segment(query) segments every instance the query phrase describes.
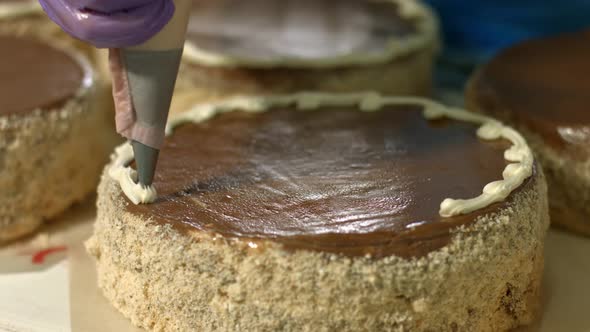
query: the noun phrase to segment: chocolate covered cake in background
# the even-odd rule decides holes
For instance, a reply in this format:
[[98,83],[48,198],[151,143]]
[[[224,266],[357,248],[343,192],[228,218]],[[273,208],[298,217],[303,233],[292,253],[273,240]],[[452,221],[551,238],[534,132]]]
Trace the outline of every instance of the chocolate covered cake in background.
[[290,93],[304,91],[348,92],[361,91],[375,91],[389,94],[412,95],[426,95],[430,93],[433,62],[438,49],[438,26],[434,14],[419,1],[407,0],[360,1],[296,0],[289,1],[261,0],[250,1],[223,0],[219,1],[194,1],[181,70],[177,84],[174,109],[186,109],[193,103],[245,94]]
[[67,44],[62,46],[56,41],[42,41],[30,36],[0,35],[0,48],[2,52],[0,69],[0,243],[25,235],[35,230],[45,220],[56,216],[72,204],[81,200],[94,190],[100,173],[114,145],[118,142],[112,123],[108,100],[99,97],[102,93],[95,80],[95,74],[85,56]]
[[553,37],[528,41],[514,46],[502,52],[478,70],[468,85],[466,93],[466,101],[469,108],[501,119],[519,129],[527,139],[544,167],[548,183],[552,223],[586,235],[590,235],[590,77],[590,30]]
[[18,34],[23,34],[28,33],[49,35],[54,34],[59,31],[59,27],[51,22],[45,15],[38,1],[34,0],[0,0],[0,33],[5,34],[9,33]]
[[90,45],[74,39],[61,30],[61,28],[48,18],[37,0],[0,0],[0,34],[4,35],[23,36],[28,36],[45,40],[50,44],[55,42],[75,48],[89,59],[95,73],[95,80],[97,84],[109,84],[108,65],[105,51],[97,50]]
[[526,143],[517,132],[490,118],[447,107],[425,99],[384,97],[374,94],[302,94],[263,98],[245,97],[201,105],[169,122],[169,135],[161,152],[154,185],[159,194],[142,205],[144,190],[133,186],[132,149],[128,143],[119,147],[99,186],[98,211],[94,234],[86,245],[97,264],[99,286],[109,301],[136,325],[152,331],[278,331],[506,331],[533,321],[539,302],[544,240],[549,221],[545,179]]

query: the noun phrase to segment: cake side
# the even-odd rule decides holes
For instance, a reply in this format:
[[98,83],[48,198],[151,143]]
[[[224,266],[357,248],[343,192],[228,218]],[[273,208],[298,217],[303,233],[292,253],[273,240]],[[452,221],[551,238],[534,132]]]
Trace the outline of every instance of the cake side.
[[107,161],[109,152],[117,141],[107,117],[109,115],[103,103],[93,98],[97,92],[92,90],[83,98],[75,98],[69,101],[61,108],[53,110],[37,110],[24,116],[16,116],[0,117],[0,188],[0,203],[0,243],[29,233],[39,226],[44,220],[56,216],[72,204],[83,199],[95,188],[102,168]]
[[181,68],[176,87],[179,96],[175,96],[177,103],[183,105],[174,108],[180,110],[188,109],[198,102],[215,101],[230,97],[245,95],[287,94],[305,91],[342,92],[374,91],[386,95],[410,95],[425,96],[431,94],[433,61],[436,54],[435,46],[431,45],[415,51],[409,54],[382,64],[353,66],[320,69],[306,68],[229,68],[183,63]]
[[30,233],[44,221],[59,214],[72,204],[82,199],[95,188],[102,168],[107,161],[109,152],[117,142],[116,136],[109,120],[111,107],[105,96],[107,92],[103,86],[96,84],[94,73],[84,56],[68,46],[56,42],[49,44],[31,37],[18,37],[1,35],[1,43],[7,48],[4,53],[10,61],[5,64],[4,72],[19,72],[20,76],[4,77],[0,118],[0,195],[0,243],[5,242]]
[[[333,13],[335,17],[320,19],[316,17],[317,11],[330,6],[329,2],[297,1],[277,5],[284,10],[294,11],[293,18],[271,5],[262,7],[274,7],[276,19],[268,22],[262,19],[244,22],[245,27],[230,25],[214,29],[204,22],[197,47],[191,36],[193,27],[189,23],[189,32],[173,103],[175,109],[184,110],[199,102],[216,100],[239,95],[254,95],[285,94],[306,91],[343,92],[373,91],[391,95],[413,95],[426,96],[431,94],[433,62],[439,49],[438,22],[435,14],[425,5],[418,1],[394,0],[372,2],[361,2],[349,1]],[[218,9],[213,5],[202,3],[194,6],[204,13],[210,12],[217,20],[227,11],[239,18],[249,15],[250,6],[262,5],[260,1],[249,4],[233,4],[223,3]],[[270,35],[253,33],[247,34],[254,36],[252,43],[240,43],[240,36],[250,29],[260,29],[260,21],[270,24],[277,24],[276,31]],[[359,15],[345,15],[344,11],[363,12],[365,4],[376,7],[373,19]],[[349,36],[360,39],[359,35],[371,40],[376,39],[373,44],[357,46],[351,40],[341,40],[335,37]],[[396,32],[387,29],[400,24],[410,26]],[[311,3],[320,4],[315,10],[305,9]],[[242,50],[245,54],[256,53],[259,57],[240,56]],[[198,21],[208,22],[213,18],[205,16]],[[311,15],[311,22],[300,21]],[[234,8],[239,5],[244,7],[233,11],[227,8]],[[299,31],[291,26],[305,27]],[[329,37],[329,33],[336,34],[334,38]],[[255,11],[251,15],[263,15]],[[316,48],[324,50],[318,54]]]
[[125,204],[131,204],[121,196],[119,186],[105,173],[99,186],[98,213],[94,236],[87,243],[89,251],[96,259],[100,286],[107,298],[136,325],[155,331],[188,331],[197,328],[204,331],[254,330],[259,331],[343,331],[366,330],[401,331],[490,331],[507,330],[532,321],[538,300],[543,260],[543,243],[548,221],[545,181],[541,171],[537,170],[529,185],[516,191],[510,204],[498,213],[485,215],[470,226],[456,229],[450,244],[421,258],[404,259],[393,256],[376,259],[365,257],[351,257],[306,250],[288,251],[270,240],[255,244],[196,231],[185,232],[171,226],[155,223],[125,212]]
[[515,120],[515,116],[512,110],[503,105],[499,97],[491,90],[482,91],[480,86],[481,82],[482,70],[480,69],[472,77],[466,85],[465,97],[467,110],[494,116],[517,129],[526,139],[544,169],[548,185],[549,203],[552,223],[570,230],[583,234],[590,235],[590,223],[587,218],[590,214],[590,160],[573,159],[569,154],[559,151],[544,142],[540,135],[534,132],[527,126]]

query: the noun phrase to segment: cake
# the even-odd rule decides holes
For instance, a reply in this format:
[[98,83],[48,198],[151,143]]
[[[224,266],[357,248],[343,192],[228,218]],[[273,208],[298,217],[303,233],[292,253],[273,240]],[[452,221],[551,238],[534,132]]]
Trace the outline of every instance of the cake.
[[584,74],[590,69],[588,61],[590,54],[590,31],[582,31],[553,37],[529,41],[516,45],[500,53],[476,72],[468,85],[466,96],[468,107],[501,119],[520,130],[536,153],[547,177],[552,224],[590,236],[590,113],[587,108],[590,103],[590,95],[587,90],[590,85],[590,77]]
[[57,40],[62,44],[68,44],[79,49],[79,50],[87,55],[93,54],[91,48],[84,44],[71,38],[62,31],[59,26],[53,23],[46,15],[38,1],[34,0],[0,0],[0,35],[26,36],[40,38],[51,41]]
[[544,177],[524,140],[517,132],[495,120],[419,98],[383,97],[376,94],[302,94],[271,97],[243,97],[197,106],[170,121],[167,140],[162,148],[155,180],[156,195],[146,195],[148,189],[134,185],[133,154],[128,143],[117,148],[98,188],[97,221],[86,248],[96,260],[99,287],[109,301],[136,325],[154,331],[503,331],[532,322],[537,308],[543,264],[544,239],[549,221]]
[[110,76],[108,73],[107,55],[105,50],[98,50],[87,44],[72,38],[60,29],[61,28],[48,18],[37,0],[0,0],[0,35],[24,36],[44,39],[51,43],[55,42],[75,48],[89,59],[92,66],[95,72],[95,81],[99,84],[109,84]]
[[32,31],[40,32],[45,29],[44,33],[47,33],[47,28],[53,31],[60,29],[56,26],[50,24],[50,20],[46,18],[41,7],[37,1],[31,0],[0,0],[0,33],[26,33]]
[[372,91],[391,94],[410,95],[425,95],[430,93],[433,62],[438,48],[437,24],[434,14],[419,1],[397,0],[367,1],[348,0],[335,2],[328,0],[298,0],[282,1],[266,0],[242,1],[237,0],[203,1],[195,0],[187,34],[183,63],[178,81],[177,103],[183,100],[183,96],[194,101],[214,100],[234,95],[251,94],[289,93],[312,90],[337,92]]
[[2,52],[0,69],[0,243],[28,234],[38,227],[45,220],[53,217],[94,190],[101,171],[108,159],[108,154],[116,143],[114,131],[109,120],[112,116],[103,102],[97,99],[99,92],[94,83],[93,72],[87,60],[78,52],[66,47],[62,48],[31,37],[19,37],[0,35],[0,48]]

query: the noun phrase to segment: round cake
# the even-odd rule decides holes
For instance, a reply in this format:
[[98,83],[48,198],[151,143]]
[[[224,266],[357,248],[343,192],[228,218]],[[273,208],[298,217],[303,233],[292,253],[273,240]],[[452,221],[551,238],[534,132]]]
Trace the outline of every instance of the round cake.
[[100,84],[108,84],[109,78],[106,51],[102,50],[98,50],[87,44],[72,38],[60,29],[61,28],[48,18],[37,0],[0,0],[0,35],[25,36],[44,39],[51,43],[55,42],[75,48],[86,56],[90,61],[95,70],[95,81]]
[[154,331],[503,331],[532,321],[538,301],[543,263],[544,238],[549,222],[544,178],[523,138],[513,130],[484,116],[446,107],[424,99],[383,97],[373,94],[302,94],[267,98],[243,98],[199,106],[170,122],[169,135],[161,153],[154,184],[159,194],[151,204],[142,204],[142,187],[131,189],[128,182],[135,178],[130,145],[119,146],[99,185],[98,212],[94,235],[86,244],[97,265],[99,286],[112,304],[136,325]]
[[178,83],[177,103],[185,96],[200,101],[217,99],[231,95],[254,94],[289,93],[311,90],[336,92],[375,91],[383,93],[405,95],[424,95],[430,92],[433,61],[437,50],[437,23],[433,13],[418,1],[396,0],[367,1],[349,0],[335,2],[328,0],[294,0],[284,1],[264,0],[244,1],[236,0],[204,1],[194,0],[184,53],[184,61]]
[[466,98],[469,108],[497,117],[517,128],[522,132],[539,158],[547,176],[552,223],[590,236],[590,113],[587,108],[590,103],[590,95],[587,90],[590,85],[590,77],[583,74],[590,69],[588,61],[590,54],[590,30],[570,34],[525,42],[503,51],[478,71],[471,80],[466,93]]
[[30,233],[46,219],[57,215],[73,203],[80,200],[93,191],[98,180],[100,171],[108,159],[109,150],[116,144],[114,130],[107,119],[113,115],[105,111],[104,104],[97,99],[98,92],[94,84],[93,73],[87,62],[81,55],[70,49],[58,48],[28,37],[0,36],[0,48],[2,52],[0,69],[0,243]]

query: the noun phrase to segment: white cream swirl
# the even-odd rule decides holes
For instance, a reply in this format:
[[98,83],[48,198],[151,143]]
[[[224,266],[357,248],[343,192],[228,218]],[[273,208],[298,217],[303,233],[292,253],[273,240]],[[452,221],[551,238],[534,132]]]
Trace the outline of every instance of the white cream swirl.
[[[373,93],[342,94],[300,93],[286,96],[254,97],[239,97],[212,104],[199,104],[192,109],[169,120],[166,133],[171,134],[176,126],[189,122],[197,123],[205,121],[220,113],[232,111],[262,112],[277,107],[294,105],[301,110],[315,110],[325,106],[346,106],[357,105],[361,111],[370,112],[377,111],[388,105],[419,105],[423,107],[423,114],[427,119],[448,118],[482,125],[477,130],[478,137],[485,140],[496,140],[502,138],[509,141],[513,144],[504,154],[504,158],[512,163],[507,165],[502,174],[503,179],[489,183],[484,187],[481,195],[468,199],[459,199],[447,198],[441,203],[439,213],[444,218],[469,213],[506,199],[510,193],[521,185],[525,179],[532,175],[534,161],[533,154],[523,138],[518,132],[496,120],[476,113],[471,113],[461,109],[449,107],[427,99],[415,97],[386,97]],[[136,174],[128,165],[133,159],[131,144],[126,143],[116,149],[109,173],[111,177],[119,182],[123,191],[134,204],[154,202],[157,192],[151,187],[147,188],[136,185]]]
[[111,158],[111,165],[108,171],[109,176],[113,179],[119,182],[121,188],[124,193],[134,204],[147,203],[153,202],[157,197],[157,192],[153,186],[144,186],[138,183],[137,174],[135,170],[128,166],[134,160],[133,150],[131,144],[127,142],[116,148],[114,153]]

